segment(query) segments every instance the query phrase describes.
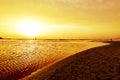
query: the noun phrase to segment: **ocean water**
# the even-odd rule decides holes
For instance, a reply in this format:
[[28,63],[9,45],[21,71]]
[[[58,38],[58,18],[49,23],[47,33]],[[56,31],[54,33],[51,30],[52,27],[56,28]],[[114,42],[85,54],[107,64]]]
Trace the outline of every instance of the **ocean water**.
[[86,40],[68,40],[56,41],[38,40],[0,40],[0,80],[6,80],[4,79],[11,80],[18,79],[25,76],[30,74],[32,72],[36,71],[37,69],[41,69],[46,66],[50,64],[59,60],[61,60],[78,52],[94,47],[99,46],[106,45],[105,43],[97,42],[93,42]]

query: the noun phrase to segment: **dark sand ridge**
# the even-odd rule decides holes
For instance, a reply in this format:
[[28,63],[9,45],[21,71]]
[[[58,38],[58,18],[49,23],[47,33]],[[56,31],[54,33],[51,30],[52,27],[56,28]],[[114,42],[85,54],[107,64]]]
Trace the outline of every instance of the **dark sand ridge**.
[[39,71],[35,74],[32,75],[24,79],[33,80],[120,80],[120,42],[111,42],[111,45],[104,46],[100,47],[93,48],[76,54],[65,59],[49,67],[48,68],[41,71]]

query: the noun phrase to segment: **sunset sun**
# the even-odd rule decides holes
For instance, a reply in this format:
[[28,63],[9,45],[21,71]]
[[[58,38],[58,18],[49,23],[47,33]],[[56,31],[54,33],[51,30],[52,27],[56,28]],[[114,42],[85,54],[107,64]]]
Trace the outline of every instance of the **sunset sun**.
[[20,28],[21,33],[27,36],[33,37],[39,35],[43,34],[45,30],[44,29],[44,25],[41,23],[37,21],[33,20],[24,20],[20,22],[18,23],[20,24],[17,24]]

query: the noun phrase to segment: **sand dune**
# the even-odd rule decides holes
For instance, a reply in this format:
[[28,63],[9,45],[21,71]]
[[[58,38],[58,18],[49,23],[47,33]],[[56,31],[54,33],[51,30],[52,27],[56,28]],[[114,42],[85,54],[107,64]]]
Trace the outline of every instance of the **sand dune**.
[[120,80],[120,42],[111,42],[111,45],[103,46],[104,47],[99,47],[91,49],[78,53],[63,60],[45,69],[41,71],[38,71],[37,73],[30,76],[29,76],[28,80]]

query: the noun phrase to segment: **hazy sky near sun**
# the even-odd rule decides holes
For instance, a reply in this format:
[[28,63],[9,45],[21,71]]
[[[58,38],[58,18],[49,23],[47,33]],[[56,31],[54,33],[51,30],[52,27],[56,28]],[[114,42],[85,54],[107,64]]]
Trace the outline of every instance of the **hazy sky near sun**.
[[[118,0],[0,0],[0,36],[7,37],[25,37],[24,32],[23,34],[19,31],[22,26],[18,26],[20,25],[19,23],[25,20],[30,20],[37,21],[39,24],[40,22],[40,27],[44,27],[43,32],[42,34],[37,35],[41,38],[106,38],[119,37],[120,35],[120,1]],[[29,26],[26,26],[28,29],[29,31]]]

